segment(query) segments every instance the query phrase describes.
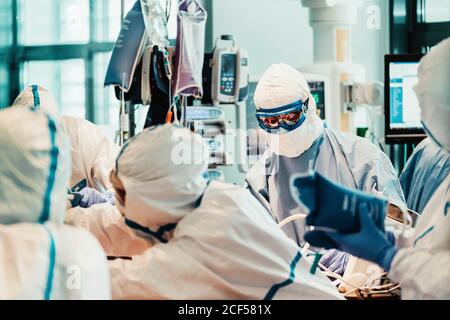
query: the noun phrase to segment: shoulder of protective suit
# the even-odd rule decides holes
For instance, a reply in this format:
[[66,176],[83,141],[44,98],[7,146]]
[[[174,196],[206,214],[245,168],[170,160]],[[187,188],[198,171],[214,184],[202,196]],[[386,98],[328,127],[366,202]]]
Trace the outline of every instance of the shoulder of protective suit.
[[228,229],[239,220],[241,211],[239,208],[239,203],[242,202],[242,196],[244,189],[240,187],[222,182],[216,181],[212,181],[204,192],[199,205],[189,214],[179,221],[174,234],[175,239],[187,236],[198,239],[198,238],[209,237],[211,229],[218,229],[223,230]]
[[243,207],[248,207],[253,200],[250,191],[240,186],[228,183],[217,181],[212,181],[204,193],[199,207],[194,211],[201,212],[204,210],[208,211],[208,215],[216,213],[220,216],[225,209],[227,211],[227,215],[231,215],[234,211],[236,213],[241,211]]
[[188,236],[195,238],[211,237],[211,230],[216,230],[222,237],[228,237],[225,230],[241,230],[246,227],[246,233],[251,229],[255,221],[260,221],[260,228],[262,223],[273,223],[272,219],[266,210],[252,194],[248,190],[236,185],[217,181],[212,181],[204,194],[199,207],[198,207],[179,222],[175,237]]
[[367,139],[352,134],[334,130],[327,128],[326,131],[329,136],[334,137],[342,149],[345,154],[352,154],[359,155],[363,154],[366,160],[372,158],[379,159],[381,154],[384,154],[380,149]]
[[73,126],[78,127],[84,120],[83,118],[71,116],[61,116],[61,120],[64,124],[66,126]]
[[247,173],[246,177],[246,181],[250,176],[252,178],[261,176],[262,174],[260,173],[264,172],[264,168],[266,167],[268,162],[270,162],[272,158],[272,154],[271,154],[266,151],[258,160],[257,162],[253,164]]
[[101,131],[99,127],[93,123],[83,118],[70,116],[62,116],[61,119],[64,126],[68,134],[70,134],[74,135],[80,133],[78,132],[83,132],[87,131],[88,134],[97,131]]
[[202,204],[206,200],[210,200],[215,199],[220,197],[221,201],[224,200],[229,200],[234,202],[236,195],[243,191],[243,188],[239,186],[219,181],[212,181],[209,185],[204,194],[203,193]]

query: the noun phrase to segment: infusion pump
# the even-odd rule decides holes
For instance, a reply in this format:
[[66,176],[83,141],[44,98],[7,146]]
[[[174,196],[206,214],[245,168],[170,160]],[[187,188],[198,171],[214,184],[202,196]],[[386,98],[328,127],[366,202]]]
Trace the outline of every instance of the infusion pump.
[[236,47],[233,36],[229,35],[223,35],[217,40],[228,41],[232,41],[233,45],[230,47],[218,47],[217,43],[213,53],[213,57],[211,61],[212,70],[211,95],[214,105],[221,103],[233,103],[243,101],[247,98],[248,92],[248,83],[249,73],[248,54],[247,50]]
[[215,180],[223,180],[227,182],[243,185],[245,174],[248,164],[247,155],[245,130],[239,130],[246,127],[242,122],[243,115],[240,115],[238,111],[244,112],[245,110],[242,105],[228,104],[222,104],[217,106],[190,106],[186,108],[186,125],[189,129],[203,137],[209,150],[210,158],[208,176]]

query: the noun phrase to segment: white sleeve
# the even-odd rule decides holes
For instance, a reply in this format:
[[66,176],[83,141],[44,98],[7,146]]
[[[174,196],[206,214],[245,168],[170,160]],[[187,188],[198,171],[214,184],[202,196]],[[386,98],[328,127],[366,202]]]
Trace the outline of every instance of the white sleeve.
[[92,170],[91,174],[95,181],[97,183],[106,190],[112,189],[112,186],[109,177],[111,170],[114,168],[115,162],[119,149],[116,145],[105,136],[102,136],[98,144],[97,151],[95,158],[92,164]]
[[71,133],[72,144],[74,144],[75,154],[76,161],[79,162],[77,166],[83,169],[83,173],[88,176],[89,184],[94,188],[101,192],[111,189],[112,186],[109,180],[109,175],[115,164],[116,157],[119,151],[119,147],[104,134],[100,127],[84,119],[70,117],[66,117],[66,126]]
[[[406,295],[404,298],[425,299],[450,299],[450,251],[446,250],[431,252],[429,250],[421,248],[409,248],[405,249],[400,249],[393,261],[389,277],[399,283]],[[413,297],[409,296],[408,292],[414,292]]]
[[113,257],[129,257],[143,252],[150,247],[156,242],[151,239],[140,237],[129,227],[125,223],[124,219],[116,207],[106,203],[94,205],[89,208],[82,208],[78,207],[67,210],[65,220],[66,223],[87,229],[97,238],[106,254]]
[[360,175],[358,178],[359,189],[369,193],[374,193],[373,190],[374,184],[376,187],[377,193],[380,193],[386,197],[391,201],[399,205],[405,204],[405,198],[398,178],[394,168],[388,157],[380,150],[373,150],[378,153],[376,157],[365,161],[364,165],[367,171]]
[[177,299],[183,296],[184,288],[189,288],[192,296],[194,293],[192,288],[196,283],[189,283],[197,277],[195,273],[197,263],[191,261],[189,254],[178,249],[176,243],[170,242],[166,244],[154,246],[141,255],[133,256],[131,260],[121,259],[117,259],[108,262],[111,278],[112,293],[113,299]]
[[88,164],[90,167],[90,173],[97,188],[103,188],[104,190],[99,190],[103,192],[112,188],[109,178],[109,174],[114,167],[116,158],[120,148],[116,145],[105,136],[99,127],[89,122],[85,122],[84,132],[80,133],[86,135],[83,140],[86,141],[85,145],[79,147],[85,149],[83,153],[93,155],[92,162]]
[[[376,186],[376,190],[397,204],[401,204],[405,203],[404,195],[396,172],[391,162],[385,153],[378,148],[366,139],[352,136],[348,134],[338,133],[334,133],[334,135],[330,135],[340,147],[350,169],[358,189],[369,193],[373,193],[373,187]],[[341,137],[338,139],[335,137]]]
[[196,249],[197,245],[193,239],[179,238],[164,244],[158,244],[147,250],[141,255],[133,256],[131,260],[119,259],[108,261],[111,278],[112,295],[113,299],[169,299],[173,300],[194,299],[225,299],[224,292],[228,292],[225,296],[237,299],[242,296],[242,292],[234,291],[219,274],[208,268],[208,263],[203,262],[200,257],[206,255],[203,252],[199,253]]

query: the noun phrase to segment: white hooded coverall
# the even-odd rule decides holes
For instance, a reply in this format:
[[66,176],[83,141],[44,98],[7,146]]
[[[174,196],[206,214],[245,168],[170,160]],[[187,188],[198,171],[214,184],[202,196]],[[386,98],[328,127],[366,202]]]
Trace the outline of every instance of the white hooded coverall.
[[[114,252],[113,243],[117,243],[120,248],[118,255],[125,255],[126,247],[143,252],[132,256],[131,260],[117,259],[109,262],[112,281],[113,298],[118,299],[340,299],[340,295],[329,279],[318,269],[312,268],[312,263],[301,255],[299,247],[280,230],[265,208],[246,189],[220,182],[212,182],[208,185],[202,175],[207,167],[208,148],[199,135],[191,134],[188,130],[167,125],[148,129],[129,141],[123,148],[117,160],[116,172],[126,191],[125,198],[121,201],[117,198],[116,205],[124,215],[122,219],[112,211],[102,211],[98,205],[88,209],[76,208],[69,210],[66,221],[88,227],[99,238],[109,238],[107,251]],[[136,242],[136,234],[149,236],[148,249]],[[176,161],[178,153],[192,153],[194,161]],[[135,229],[133,238],[127,225]]]
[[10,108],[0,111],[0,299],[109,299],[111,295],[106,257],[97,240],[87,231],[62,224],[66,201],[66,188],[70,174],[70,156],[65,135],[62,131],[58,119],[33,105],[25,108]]
[[[402,299],[450,299],[450,178],[448,174],[425,206],[416,226],[414,236],[409,247],[400,248],[392,262],[389,276],[402,285]],[[450,152],[450,38],[448,38],[431,49],[429,53],[422,58],[418,71],[419,82],[414,89],[417,95],[421,109],[421,118],[429,136],[444,152]]]

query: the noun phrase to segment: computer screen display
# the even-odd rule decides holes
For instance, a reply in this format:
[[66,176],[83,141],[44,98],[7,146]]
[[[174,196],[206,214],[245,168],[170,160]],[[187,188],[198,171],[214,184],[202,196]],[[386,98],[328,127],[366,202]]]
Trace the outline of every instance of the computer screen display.
[[390,127],[394,129],[397,128],[422,128],[420,117],[420,110],[418,100],[413,88],[417,84],[418,80],[417,72],[418,68],[418,62],[390,62],[389,67],[390,81],[389,85],[390,97]]
[[390,54],[385,56],[385,137],[386,143],[417,143],[426,137],[421,121],[421,115],[419,103],[413,87],[418,83],[418,67],[422,54]]
[[317,111],[319,116],[322,120],[326,119],[325,108],[325,82],[323,81],[308,81],[308,84],[311,94],[315,101],[317,107]]

